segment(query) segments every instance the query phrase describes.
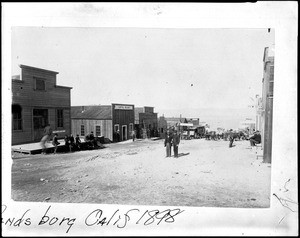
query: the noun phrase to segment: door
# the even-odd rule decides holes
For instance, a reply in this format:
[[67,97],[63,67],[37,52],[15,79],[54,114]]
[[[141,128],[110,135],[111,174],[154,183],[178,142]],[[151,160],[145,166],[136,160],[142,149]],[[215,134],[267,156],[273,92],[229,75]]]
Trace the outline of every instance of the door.
[[127,125],[122,125],[122,141],[127,140]]
[[33,109],[33,119],[34,141],[40,141],[43,136],[43,132],[45,127],[48,123],[48,109]]

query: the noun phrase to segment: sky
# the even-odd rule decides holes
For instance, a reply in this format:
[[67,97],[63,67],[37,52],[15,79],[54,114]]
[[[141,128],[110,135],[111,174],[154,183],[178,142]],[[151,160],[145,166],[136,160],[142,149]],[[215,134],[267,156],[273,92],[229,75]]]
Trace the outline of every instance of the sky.
[[137,107],[148,106],[153,106],[158,115],[172,116],[195,117],[210,124],[221,126],[227,128],[237,128],[240,121],[255,117],[255,111],[249,107],[253,102],[256,94],[262,94],[263,62],[264,48],[274,44],[275,37],[274,29],[269,32],[267,28],[260,29],[200,28],[191,29],[165,28],[82,28],[72,27],[68,28],[60,27],[12,27],[12,76],[20,73],[19,64],[27,65],[59,72],[57,79],[57,85],[74,87],[71,91],[71,105],[107,105],[113,103],[133,104]]

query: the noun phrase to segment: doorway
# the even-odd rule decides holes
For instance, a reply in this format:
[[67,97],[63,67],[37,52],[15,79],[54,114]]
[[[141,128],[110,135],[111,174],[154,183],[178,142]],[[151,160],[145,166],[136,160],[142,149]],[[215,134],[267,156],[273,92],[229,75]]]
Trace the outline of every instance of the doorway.
[[122,125],[122,141],[127,140],[127,125]]
[[33,109],[33,119],[34,141],[40,141],[43,136],[43,132],[45,127],[48,123],[48,109]]

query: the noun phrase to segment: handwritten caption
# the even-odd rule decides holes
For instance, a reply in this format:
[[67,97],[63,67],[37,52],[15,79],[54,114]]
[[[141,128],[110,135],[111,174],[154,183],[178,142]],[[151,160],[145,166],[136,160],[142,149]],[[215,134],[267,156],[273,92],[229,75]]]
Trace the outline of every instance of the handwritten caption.
[[[87,213],[83,220],[84,225],[88,227],[97,226],[107,226],[111,225],[121,229],[126,227],[129,223],[137,225],[142,225],[146,226],[154,224],[155,225],[159,225],[162,223],[174,223],[177,216],[185,211],[178,208],[174,209],[168,209],[160,211],[158,209],[141,211],[141,210],[136,208],[132,209],[126,210],[126,212],[122,212],[118,209],[111,214],[106,215],[102,209],[99,208]],[[34,219],[39,218],[35,222],[31,216],[31,209],[28,209],[22,213],[17,216],[11,217],[5,217],[5,213],[8,208],[6,205],[2,205],[2,225],[13,227],[28,227],[34,225],[42,226],[61,227],[65,227],[65,232],[69,233],[71,229],[74,225],[78,223],[78,217],[59,217],[51,215],[53,210],[52,206],[50,204],[48,207],[40,216],[35,216]]]

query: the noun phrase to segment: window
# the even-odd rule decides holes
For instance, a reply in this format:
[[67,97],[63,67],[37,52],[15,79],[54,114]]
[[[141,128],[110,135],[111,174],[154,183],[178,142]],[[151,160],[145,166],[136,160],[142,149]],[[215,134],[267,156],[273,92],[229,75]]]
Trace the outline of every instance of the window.
[[63,127],[64,126],[63,113],[63,109],[57,109],[57,127]]
[[12,130],[22,130],[22,110],[21,106],[17,105],[12,105],[13,122],[12,128],[14,129]]
[[48,109],[33,109],[33,119],[34,129],[37,130],[44,128],[48,123]]
[[95,129],[96,133],[96,137],[101,136],[101,126],[97,125],[96,126],[96,131]]
[[36,90],[40,90],[44,91],[45,89],[45,80],[40,78],[35,78],[35,88]]
[[85,136],[85,130],[84,125],[81,125],[81,128],[80,132],[81,136]]
[[114,129],[114,130],[116,133],[119,129],[119,124],[115,124]]

